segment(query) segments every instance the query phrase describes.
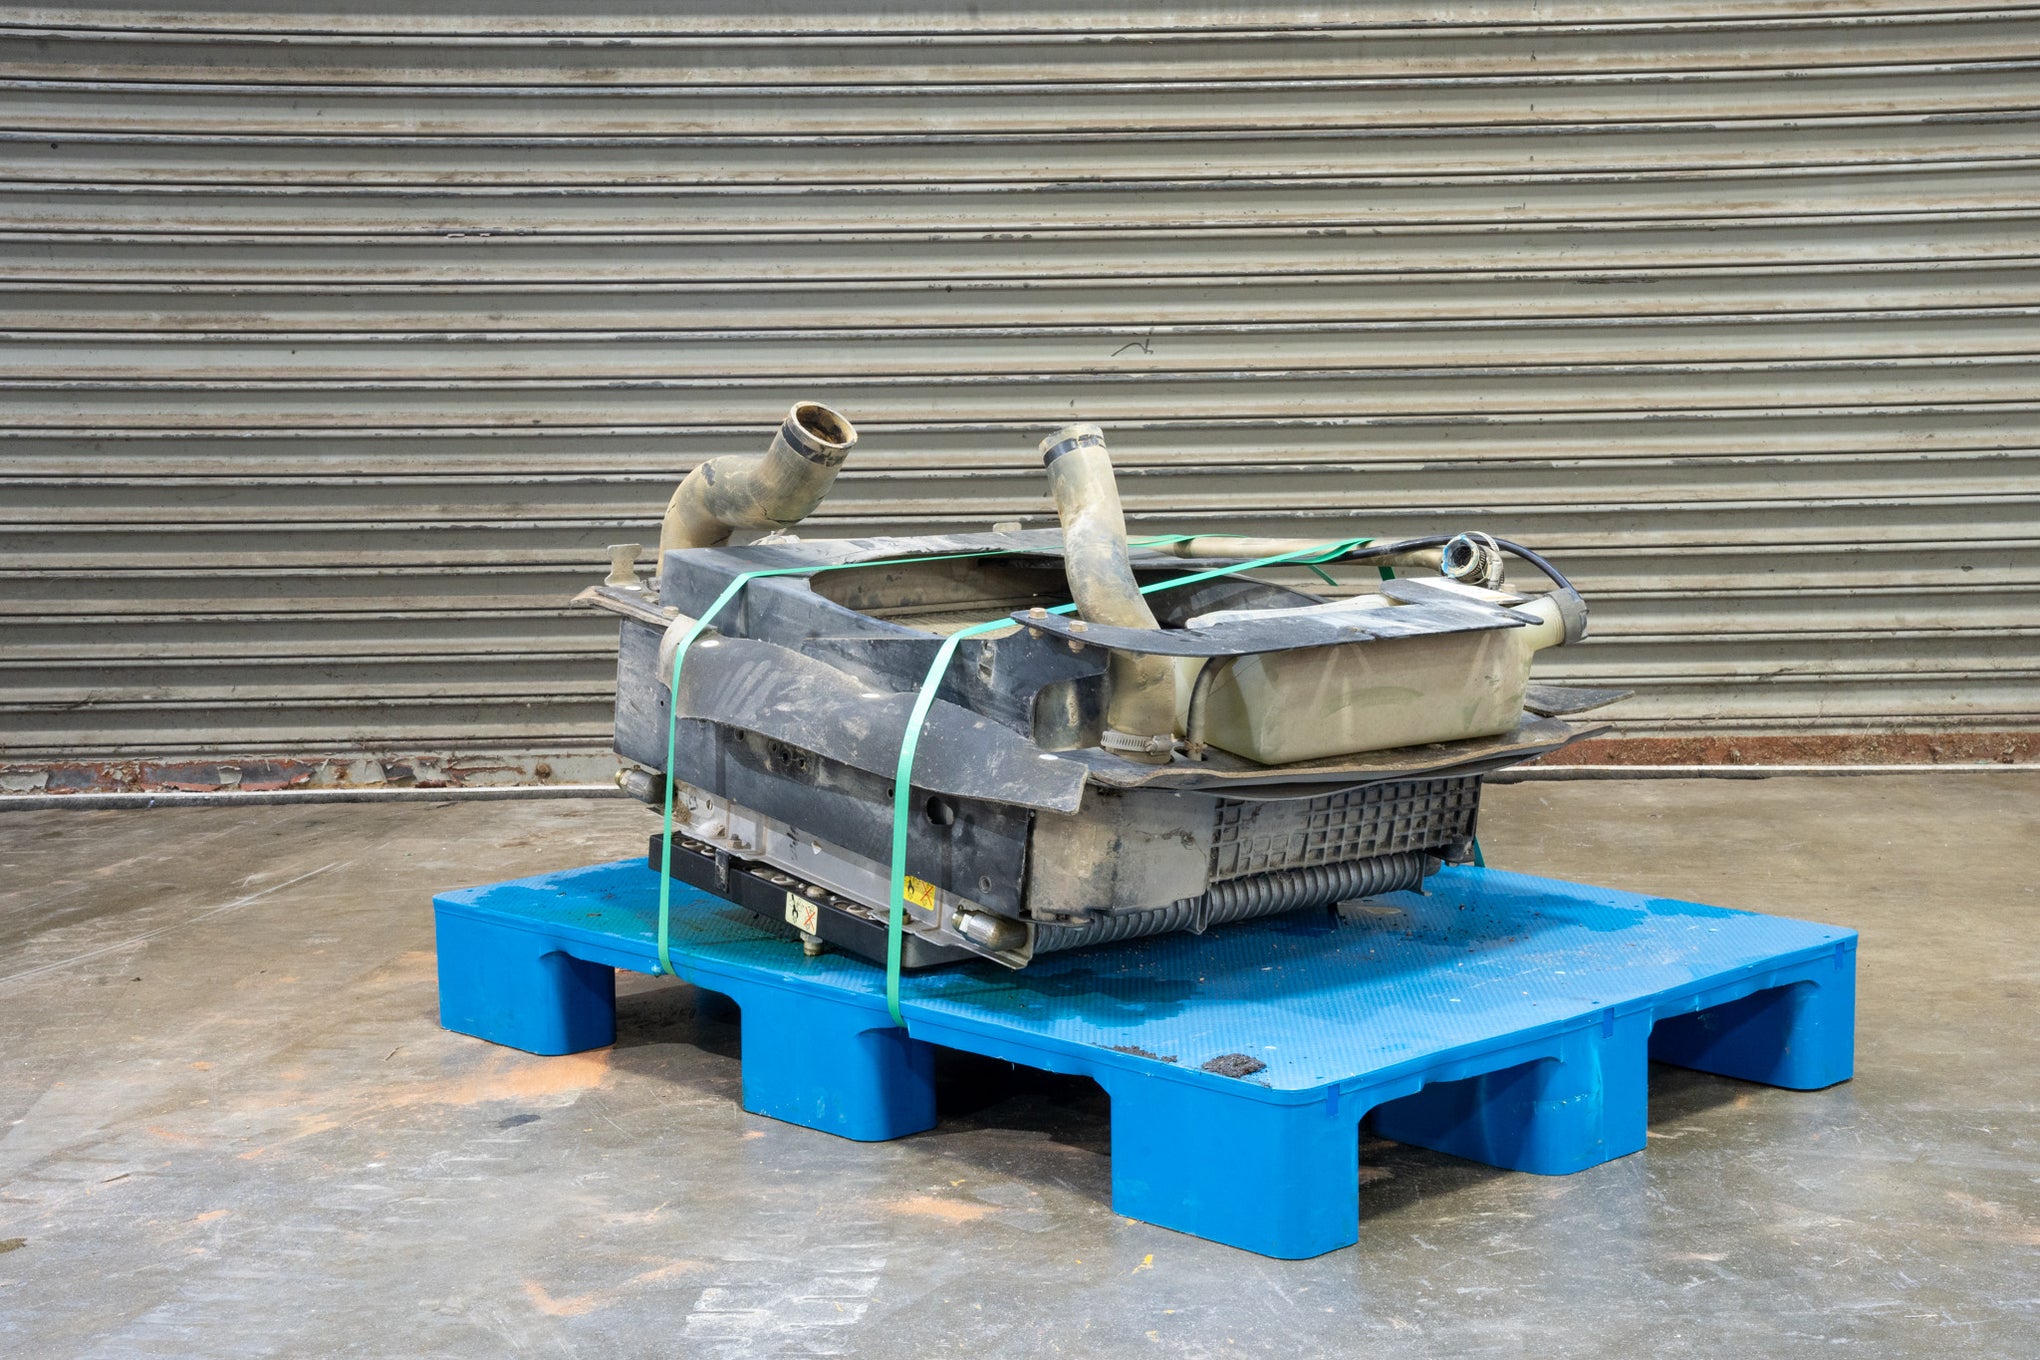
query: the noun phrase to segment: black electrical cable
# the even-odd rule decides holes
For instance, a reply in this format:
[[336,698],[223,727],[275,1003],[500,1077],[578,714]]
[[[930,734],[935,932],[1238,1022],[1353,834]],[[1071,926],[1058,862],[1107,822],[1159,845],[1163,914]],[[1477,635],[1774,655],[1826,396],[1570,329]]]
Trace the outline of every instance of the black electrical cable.
[[[1390,543],[1374,543],[1351,549],[1341,560],[1363,560],[1444,545],[1459,536],[1455,534],[1437,534]],[[1512,541],[1494,538],[1493,542],[1499,548],[1516,556],[1541,572],[1560,589],[1573,590],[1572,584],[1554,565],[1537,553]]]

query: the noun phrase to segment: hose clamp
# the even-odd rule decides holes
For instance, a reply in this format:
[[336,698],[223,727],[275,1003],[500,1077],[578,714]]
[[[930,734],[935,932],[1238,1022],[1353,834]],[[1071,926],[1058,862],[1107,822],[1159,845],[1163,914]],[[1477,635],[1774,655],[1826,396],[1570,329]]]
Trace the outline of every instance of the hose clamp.
[[856,440],[854,431],[848,431],[848,421],[842,422],[850,437],[845,443],[831,443],[807,428],[800,418],[803,409],[816,409],[837,420],[842,418],[817,402],[797,402],[781,422],[779,437],[794,452],[808,462],[827,468],[841,466]]
[[1065,435],[1060,441],[1042,448],[1044,467],[1049,466],[1065,455],[1083,448],[1092,447],[1104,448],[1106,443],[1102,429],[1095,425],[1085,424],[1067,427],[1056,433]]
[[1588,609],[1583,599],[1576,589],[1568,586],[1552,590],[1550,597],[1557,607],[1564,632],[1562,645],[1575,643],[1584,639],[1588,633]]
[[1144,737],[1107,728],[1102,734],[1100,744],[1105,749],[1115,753],[1150,758],[1161,757],[1165,758],[1173,753],[1175,741],[1172,735],[1160,734]]

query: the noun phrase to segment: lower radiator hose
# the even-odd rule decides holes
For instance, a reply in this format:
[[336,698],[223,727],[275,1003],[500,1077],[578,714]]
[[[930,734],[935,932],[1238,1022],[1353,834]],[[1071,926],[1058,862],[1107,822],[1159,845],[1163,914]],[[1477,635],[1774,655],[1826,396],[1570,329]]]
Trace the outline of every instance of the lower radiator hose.
[[1161,908],[1099,918],[1083,925],[1065,927],[1042,924],[1036,929],[1035,955],[1183,930],[1201,931],[1209,926],[1259,918],[1359,898],[1421,887],[1428,856],[1422,852],[1401,852],[1377,857],[1306,867],[1215,883],[1203,896],[1183,900]]

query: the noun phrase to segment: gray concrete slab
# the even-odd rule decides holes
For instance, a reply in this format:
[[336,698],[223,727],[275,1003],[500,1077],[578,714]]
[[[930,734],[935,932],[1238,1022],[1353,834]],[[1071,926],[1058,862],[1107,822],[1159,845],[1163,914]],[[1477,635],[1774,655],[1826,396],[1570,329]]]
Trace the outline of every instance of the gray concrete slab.
[[2040,779],[2013,775],[1518,785],[1493,790],[1483,832],[1493,864],[1845,924],[1863,931],[1858,1079],[1813,1095],[1658,1069],[1648,1151],[1569,1178],[1504,1173],[1372,1139],[1363,1146],[1361,1246],[1304,1263],[1272,1262],[1113,1216],[1108,1207],[1107,1104],[1093,1086],[965,1060],[949,1066],[939,1129],[892,1145],[855,1145],[740,1111],[736,1028],[728,1014],[678,983],[625,979],[616,1048],[568,1058],[531,1058],[438,1030],[429,899],[434,890],[633,854],[648,814],[624,803],[377,805],[5,814],[0,831],[0,1355],[28,1357],[653,1355],[720,1356],[1523,1355],[2032,1355],[2040,1350],[2040,1160],[2036,1160],[2036,879],[2040,879]]

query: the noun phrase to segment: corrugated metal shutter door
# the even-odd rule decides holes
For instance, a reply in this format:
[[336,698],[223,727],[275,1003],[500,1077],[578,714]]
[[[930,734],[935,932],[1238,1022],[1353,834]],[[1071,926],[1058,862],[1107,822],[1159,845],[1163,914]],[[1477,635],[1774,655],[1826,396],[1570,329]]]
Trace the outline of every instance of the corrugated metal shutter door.
[[2040,344],[2040,9],[1769,2],[1519,6],[1169,7],[1164,18],[1043,4],[961,19],[934,5],[627,6],[422,16],[386,0],[336,12],[15,10],[4,43],[5,571],[0,739],[18,759],[269,752],[599,753],[606,745],[612,630],[562,608],[616,539],[647,540],[671,483],[702,455],[756,449],[791,399],[812,395],[851,413],[866,436],[818,532],[952,528],[1047,512],[1032,441],[1066,417],[1106,422],[1140,527],[1343,535],[1483,528],[1537,544],[1575,573],[1595,604],[1600,643],[1562,656],[1565,673],[1640,691],[1613,715],[1633,734],[2016,730],[2039,710],[2035,350]]

